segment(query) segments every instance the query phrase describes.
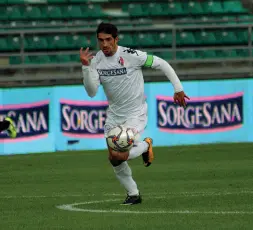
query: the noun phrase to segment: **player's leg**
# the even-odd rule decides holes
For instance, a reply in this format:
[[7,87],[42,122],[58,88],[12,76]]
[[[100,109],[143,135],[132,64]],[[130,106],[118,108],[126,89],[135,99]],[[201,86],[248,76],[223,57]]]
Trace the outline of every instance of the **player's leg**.
[[112,158],[110,158],[110,161],[113,167],[113,169],[117,178],[121,184],[125,189],[127,193],[127,196],[125,200],[122,204],[125,205],[129,205],[138,204],[142,202],[142,201],[137,185],[132,176],[132,171],[127,162],[128,161],[124,161],[116,160]]
[[143,141],[140,141],[140,133],[136,130],[133,128],[133,133],[134,131],[135,137],[134,146],[130,149],[129,153],[128,160],[134,159],[138,157],[143,153],[147,151],[149,146],[147,142]]
[[12,119],[8,117],[7,117],[2,121],[0,123],[0,132],[4,131],[6,130],[8,134],[11,138],[15,138],[17,135],[16,129],[15,128],[14,123]]
[[154,159],[154,155],[152,146],[153,142],[152,138],[148,137],[143,140],[147,143],[148,143],[148,147],[147,151],[142,153],[143,162],[145,167],[146,167],[150,166],[152,162]]
[[[132,176],[132,172],[126,160],[128,156],[129,153],[125,153],[128,154],[123,158],[125,159],[120,158],[123,154],[114,151],[107,145],[108,146],[109,156],[109,160],[112,166],[116,176],[122,186],[123,186],[127,193],[127,197],[123,203],[121,204],[127,205],[131,205],[141,203],[141,198],[137,185]],[[105,137],[107,137],[107,134],[114,125],[113,122],[111,125],[108,121],[105,125]]]
[[115,151],[111,149],[110,154],[110,156],[117,160],[124,161],[134,159],[142,155],[144,165],[147,167],[150,166],[154,158],[154,156],[152,148],[152,138],[146,137],[143,141],[139,141],[139,134],[138,132],[135,136],[135,141],[134,146],[129,150],[131,151],[121,152]]
[[135,134],[135,141],[134,145],[129,152],[128,160],[130,160],[138,157],[142,155],[144,165],[147,167],[150,166],[154,158],[154,155],[152,146],[153,142],[152,138],[148,137],[146,138],[142,141],[140,141],[141,133],[145,128],[147,124],[147,117],[148,116],[144,115],[138,119],[132,119],[123,124],[127,127],[132,129]]

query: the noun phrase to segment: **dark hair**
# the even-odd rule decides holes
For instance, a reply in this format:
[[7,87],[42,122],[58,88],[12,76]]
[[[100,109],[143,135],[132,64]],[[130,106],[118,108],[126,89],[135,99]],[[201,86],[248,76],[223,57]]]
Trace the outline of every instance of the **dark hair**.
[[108,23],[103,23],[103,22],[99,24],[97,28],[97,35],[98,37],[98,33],[102,33],[111,34],[113,38],[116,38],[118,35],[118,30],[116,26],[112,24]]

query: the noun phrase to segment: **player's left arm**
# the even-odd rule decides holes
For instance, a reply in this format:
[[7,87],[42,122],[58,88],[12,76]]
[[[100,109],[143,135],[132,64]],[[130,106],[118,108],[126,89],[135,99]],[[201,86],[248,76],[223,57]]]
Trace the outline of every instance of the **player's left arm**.
[[140,51],[136,51],[136,55],[133,55],[134,61],[138,67],[148,67],[154,69],[161,70],[171,82],[174,88],[174,99],[175,103],[177,103],[181,106],[185,107],[186,103],[185,98],[189,99],[189,98],[184,92],[183,87],[180,81],[180,80],[174,70],[168,62],[161,58],[153,55],[150,55],[145,52]]
[[186,97],[188,100],[190,99],[185,93],[182,85],[179,78],[172,67],[168,62],[161,58],[156,56],[151,55],[147,55],[147,58],[144,64],[145,67],[150,67],[154,69],[161,70],[171,82],[174,88],[174,102],[179,104],[181,106],[186,107]]

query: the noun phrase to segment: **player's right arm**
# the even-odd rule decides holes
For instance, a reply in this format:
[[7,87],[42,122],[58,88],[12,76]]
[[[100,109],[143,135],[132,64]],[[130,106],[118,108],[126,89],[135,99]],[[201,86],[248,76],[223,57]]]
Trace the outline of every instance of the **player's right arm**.
[[175,103],[177,103],[181,106],[185,107],[186,103],[185,98],[189,99],[189,97],[184,93],[183,88],[183,87],[180,80],[174,70],[168,62],[161,58],[157,56],[149,55],[145,52],[138,50],[124,49],[126,50],[122,51],[127,53],[131,56],[130,60],[133,66],[137,67],[138,68],[145,67],[149,67],[155,69],[161,70],[171,82],[174,88],[174,99]]
[[96,95],[98,88],[100,84],[99,76],[97,72],[95,67],[96,63],[96,60],[90,52],[89,54],[89,48],[87,48],[84,52],[82,47],[80,50],[80,59],[82,64],[82,68],[83,82],[85,89],[87,93],[90,97],[94,97]]

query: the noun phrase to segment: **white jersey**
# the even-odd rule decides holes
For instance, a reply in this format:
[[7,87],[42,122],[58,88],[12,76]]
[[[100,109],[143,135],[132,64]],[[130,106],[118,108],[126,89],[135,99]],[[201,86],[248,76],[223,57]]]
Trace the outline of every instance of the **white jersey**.
[[144,88],[144,81],[141,67],[146,63],[148,56],[145,52],[137,51],[125,47],[119,46],[117,52],[112,56],[105,56],[102,51],[99,51],[93,59],[92,62],[92,66],[94,66],[98,74],[100,80],[100,84],[102,85],[108,101],[109,105],[108,112],[108,116],[119,121],[123,122],[130,118],[141,116],[147,112],[147,105],[145,101]]
[[83,81],[86,91],[90,97],[94,97],[100,84],[103,86],[109,105],[107,113],[107,119],[106,123],[121,124],[130,120],[135,120],[140,118],[144,121],[147,111],[147,104],[145,100],[144,89],[144,81],[142,71],[143,66],[149,67],[163,71],[173,85],[175,92],[179,92],[183,90],[181,83],[172,67],[164,60],[156,56],[149,55],[145,52],[124,47],[118,46],[117,52],[112,56],[105,56],[102,51],[99,51],[91,61],[90,66],[82,66],[83,77]]

